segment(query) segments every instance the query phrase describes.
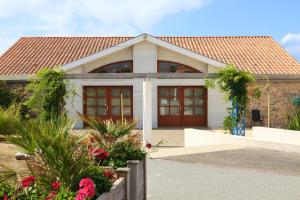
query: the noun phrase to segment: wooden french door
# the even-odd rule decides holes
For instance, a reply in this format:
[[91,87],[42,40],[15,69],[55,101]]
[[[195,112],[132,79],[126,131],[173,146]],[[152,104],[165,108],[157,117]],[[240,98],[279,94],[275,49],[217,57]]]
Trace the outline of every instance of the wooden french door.
[[207,126],[207,91],[204,87],[198,86],[158,86],[158,120],[159,126]]
[[[132,120],[133,112],[133,106],[132,108],[133,101],[132,86],[85,86],[83,94],[84,96],[84,114],[95,118],[104,120],[108,119],[117,120],[121,120],[122,116],[122,111],[124,119]],[[121,99],[123,99],[123,106],[121,106]]]

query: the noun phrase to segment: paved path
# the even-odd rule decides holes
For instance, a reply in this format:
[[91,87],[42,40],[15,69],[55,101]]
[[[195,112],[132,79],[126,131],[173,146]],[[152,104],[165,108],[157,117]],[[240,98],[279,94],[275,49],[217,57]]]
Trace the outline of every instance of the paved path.
[[[300,159],[299,155],[260,149],[241,149],[239,154],[237,150],[230,150],[207,153],[190,155],[170,157],[166,158],[171,160],[153,159],[148,161],[148,199],[152,200],[296,200],[300,199],[300,167],[299,163]],[[185,162],[174,161],[180,160]]]

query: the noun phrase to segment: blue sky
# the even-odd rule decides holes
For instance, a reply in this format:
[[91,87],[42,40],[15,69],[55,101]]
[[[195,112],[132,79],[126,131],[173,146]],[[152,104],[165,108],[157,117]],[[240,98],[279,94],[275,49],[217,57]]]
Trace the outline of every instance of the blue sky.
[[300,1],[296,0],[108,0],[0,0],[0,53],[2,53],[21,36],[62,36],[91,35],[95,36],[120,35],[137,35],[144,32],[154,35],[203,36],[234,35],[271,35],[295,57],[300,61]]

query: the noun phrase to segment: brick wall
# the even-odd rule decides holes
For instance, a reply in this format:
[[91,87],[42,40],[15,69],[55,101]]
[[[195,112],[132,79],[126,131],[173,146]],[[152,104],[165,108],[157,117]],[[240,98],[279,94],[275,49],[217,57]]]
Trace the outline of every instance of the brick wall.
[[[270,97],[270,127],[279,127],[284,128],[286,124],[286,120],[287,112],[290,106],[292,106],[291,102],[293,97],[300,95],[300,81],[298,82],[276,82],[264,83],[260,83],[262,94],[261,99],[251,99],[249,107],[249,112],[252,109],[257,109],[261,110],[261,114],[264,120],[264,126],[267,126],[268,104],[268,93]],[[250,113],[248,113],[248,119],[247,121],[249,127],[251,123],[250,117]]]

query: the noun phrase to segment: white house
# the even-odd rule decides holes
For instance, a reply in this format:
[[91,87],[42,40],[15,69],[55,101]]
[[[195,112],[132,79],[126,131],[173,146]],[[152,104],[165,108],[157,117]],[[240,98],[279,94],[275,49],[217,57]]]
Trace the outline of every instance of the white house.
[[134,37],[28,37],[22,38],[5,53],[0,58],[0,78],[13,82],[26,81],[30,76],[43,67],[53,67],[59,65],[65,72],[71,88],[75,90],[77,94],[72,100],[69,99],[66,106],[69,116],[76,120],[76,128],[82,128],[84,125],[76,112],[105,119],[111,118],[116,120],[121,119],[121,115],[128,119],[135,118],[139,120],[138,126],[147,129],[167,126],[172,127],[180,126],[184,127],[199,126],[216,128],[222,126],[223,120],[227,113],[228,104],[217,90],[208,89],[204,88],[204,80],[217,70],[229,64],[235,64],[238,68],[250,71],[255,74],[300,74],[300,68],[298,63],[269,36],[213,37],[156,37],[145,34]]

